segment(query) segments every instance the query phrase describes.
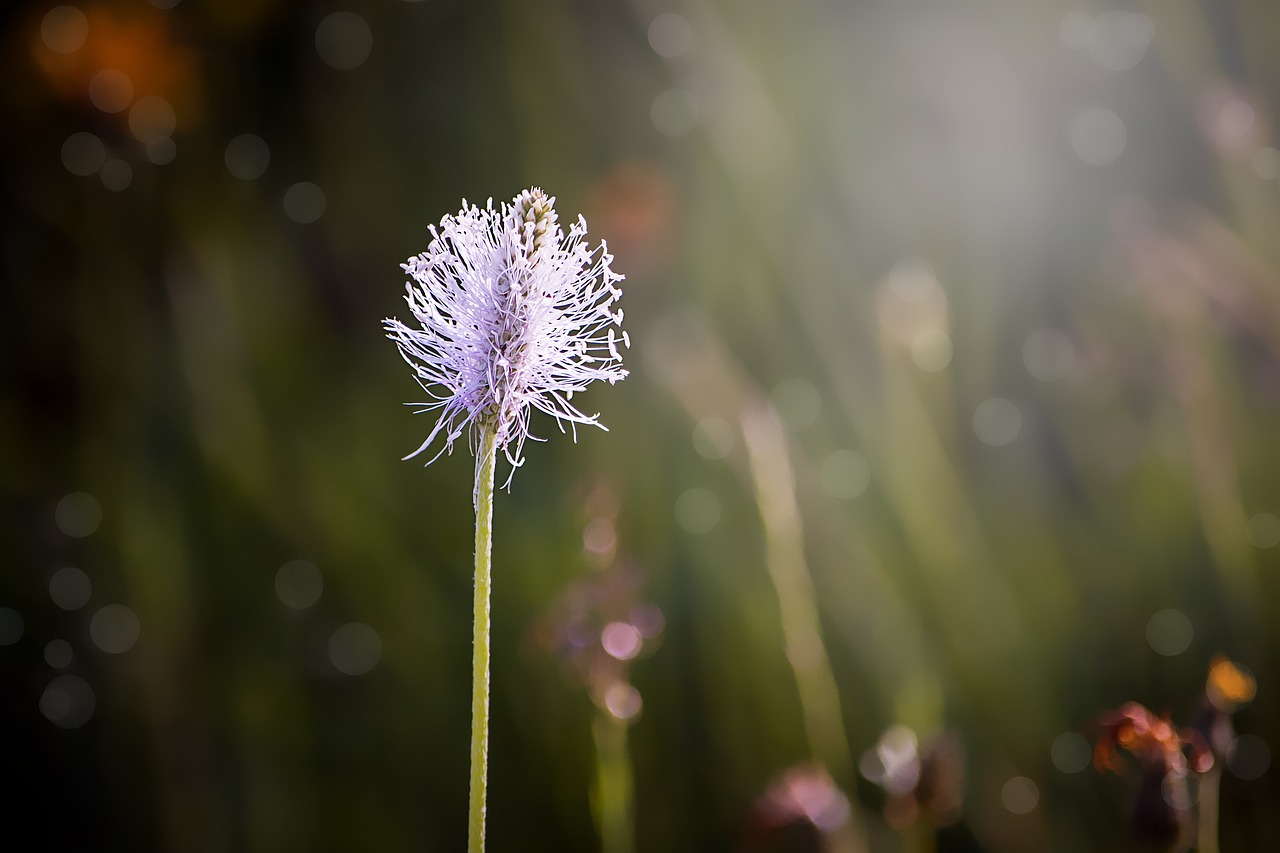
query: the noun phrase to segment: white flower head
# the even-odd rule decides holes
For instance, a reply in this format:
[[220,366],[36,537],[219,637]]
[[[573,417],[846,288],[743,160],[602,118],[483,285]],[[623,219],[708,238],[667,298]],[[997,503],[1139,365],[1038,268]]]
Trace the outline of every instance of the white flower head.
[[430,401],[410,404],[420,413],[438,411],[438,419],[423,444],[405,459],[421,454],[441,435],[444,444],[427,464],[452,448],[454,441],[467,432],[474,452],[482,426],[496,430],[497,443],[514,469],[523,463],[523,444],[529,433],[530,408],[552,415],[563,433],[583,423],[601,427],[598,414],[586,415],[573,405],[571,397],[597,379],[613,383],[626,378],[618,346],[629,346],[628,334],[620,329],[624,313],[614,305],[622,293],[615,284],[625,277],[611,270],[612,259],[603,241],[594,249],[584,245],[588,227],[581,215],[565,234],[559,225],[553,198],[534,187],[495,209],[491,198],[484,208],[472,205],[430,227],[432,239],[426,251],[401,265],[410,277],[405,298],[418,327],[411,327],[391,317],[383,322],[388,337],[395,342]]

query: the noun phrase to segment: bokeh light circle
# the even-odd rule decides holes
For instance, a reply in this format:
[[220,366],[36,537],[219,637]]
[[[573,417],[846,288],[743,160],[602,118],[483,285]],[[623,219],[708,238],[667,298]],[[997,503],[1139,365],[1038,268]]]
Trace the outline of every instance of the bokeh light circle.
[[95,613],[90,623],[90,637],[96,646],[103,651],[110,654],[120,654],[128,651],[135,645],[140,635],[140,622],[133,610],[123,604],[111,604],[103,607]]
[[0,646],[9,646],[19,642],[25,630],[24,620],[18,612],[12,608],[6,607],[0,607]]
[[1074,50],[1087,50],[1094,41],[1096,34],[1096,25],[1092,16],[1082,11],[1077,10],[1067,13],[1061,20],[1058,31],[1060,40],[1065,47]]
[[1142,13],[1108,10],[1096,17],[1094,35],[1086,47],[1095,62],[1103,68],[1114,71],[1122,71],[1135,67],[1144,57],[1155,33],[1155,25],[1151,18]]
[[275,591],[279,600],[288,607],[299,610],[309,608],[320,599],[324,585],[322,573],[315,565],[305,560],[298,559],[287,562],[278,569],[275,579]]
[[627,620],[637,628],[643,638],[648,639],[654,639],[661,634],[665,626],[665,617],[658,606],[650,604],[642,604],[632,608]]
[[616,659],[624,661],[632,659],[638,655],[643,645],[643,639],[639,630],[633,625],[627,622],[612,622],[605,626],[601,633],[601,643],[606,652]]
[[692,131],[697,124],[699,115],[698,103],[691,93],[682,89],[670,89],[659,94],[653,102],[651,109],[651,119],[654,126],[660,133],[673,138],[685,135]]
[[321,21],[316,30],[315,45],[318,55],[325,64],[337,70],[352,70],[364,64],[371,53],[373,44],[372,31],[363,17],[350,11],[339,11],[329,15]]
[[107,113],[117,113],[127,108],[133,99],[134,89],[132,81],[124,72],[114,69],[104,69],[91,78],[88,87],[89,100],[100,110]]
[[132,182],[133,176],[132,167],[125,161],[121,159],[112,159],[104,163],[100,171],[100,178],[107,189],[116,192],[120,192],[128,188]]
[[675,502],[675,518],[680,527],[689,533],[706,533],[713,529],[721,518],[721,505],[717,496],[708,489],[701,487],[694,487],[681,494]]
[[353,622],[341,626],[334,630],[330,638],[328,648],[331,663],[341,673],[352,676],[362,675],[371,671],[379,662],[382,654],[383,646],[379,635],[373,628],[363,623]]
[[823,461],[820,468],[820,476],[824,487],[829,494],[840,499],[849,500],[862,495],[870,483],[871,471],[868,461],[862,454],[854,450],[845,449],[832,452]]
[[735,432],[732,426],[722,418],[712,416],[699,421],[694,427],[692,438],[694,449],[703,457],[710,460],[723,459],[731,452],[735,438]]
[[170,164],[176,158],[177,147],[172,138],[164,138],[146,144],[146,155],[153,164],[163,166]]
[[822,410],[821,396],[815,386],[808,380],[798,377],[783,380],[774,386],[769,396],[784,429],[790,432],[799,432],[812,426],[817,422]]
[[605,707],[615,718],[625,721],[634,719],[641,711],[644,703],[640,694],[631,684],[624,682],[616,682],[606,688],[603,699]]
[[60,530],[66,535],[73,538],[83,538],[89,536],[98,529],[102,519],[102,511],[100,503],[91,495],[83,492],[74,492],[64,496],[55,507],[55,521]]
[[997,397],[986,400],[977,407],[973,416],[973,430],[981,442],[993,447],[1003,446],[1013,441],[1021,431],[1022,417],[1017,405],[1006,399]]
[[74,175],[85,177],[97,173],[106,159],[106,150],[102,142],[96,135],[86,132],[78,132],[70,135],[62,145],[61,156],[64,167]]
[[1151,616],[1146,627],[1146,637],[1151,648],[1159,654],[1170,657],[1180,655],[1189,648],[1194,636],[1194,629],[1190,620],[1184,613],[1175,609],[1164,609]]
[[46,47],[57,53],[64,54],[74,53],[82,47],[87,39],[89,31],[88,19],[80,9],[70,5],[61,5],[50,9],[42,19],[40,31],[42,40]]
[[1272,147],[1263,147],[1256,152],[1252,160],[1252,164],[1256,174],[1261,178],[1268,180],[1280,179],[1280,149]]
[[82,727],[92,718],[96,703],[94,691],[84,679],[74,675],[62,675],[53,679],[46,688],[39,701],[39,707],[43,715],[57,726],[66,729],[76,729]]
[[673,58],[685,54],[691,46],[693,38],[693,31],[688,21],[681,15],[669,12],[661,14],[654,18],[648,29],[648,38],[650,46],[659,55],[666,58]]
[[54,639],[47,643],[44,652],[44,659],[49,666],[56,669],[62,669],[70,665],[74,657],[74,653],[70,643],[62,639]]
[[1038,804],[1040,795],[1038,787],[1034,781],[1024,776],[1015,776],[1006,781],[1001,790],[1001,800],[1006,809],[1012,814],[1019,815],[1027,814],[1034,810]]
[[919,257],[907,257],[898,261],[890,271],[886,278],[886,283],[889,290],[897,299],[910,303],[927,303],[936,298],[941,289],[934,266],[926,259]]
[[1228,768],[1234,776],[1245,781],[1252,781],[1262,777],[1268,771],[1271,759],[1271,751],[1267,743],[1255,734],[1242,734],[1235,738],[1228,747],[1226,760]]
[[1069,374],[1075,362],[1075,348],[1071,339],[1059,330],[1045,328],[1034,331],[1029,335],[1024,343],[1022,354],[1024,365],[1029,373],[1036,379],[1047,382],[1060,380]]
[[617,542],[616,530],[612,522],[606,518],[594,518],[584,527],[583,538],[583,546],[588,552],[601,556],[607,555],[615,549]]
[[256,179],[265,173],[270,163],[270,151],[266,142],[260,137],[251,133],[244,133],[235,137],[227,144],[224,155],[225,167],[234,177],[247,181]]
[[1261,549],[1270,549],[1280,544],[1280,518],[1271,513],[1264,512],[1253,515],[1248,521],[1246,527],[1246,535],[1249,542],[1255,547]]
[[939,329],[927,329],[914,336],[910,346],[910,354],[917,367],[927,372],[940,372],[950,365],[953,355],[953,344],[949,334]]
[[49,587],[50,597],[57,606],[64,610],[73,611],[81,608],[89,602],[92,594],[92,583],[87,574],[77,567],[66,567],[55,572],[50,580]]
[[918,737],[913,729],[903,724],[893,724],[882,733],[874,748],[866,753],[860,763],[860,770],[870,780],[883,787],[892,794],[903,795],[914,790],[920,778],[921,767]]
[[1050,747],[1050,756],[1053,764],[1061,772],[1071,774],[1079,773],[1089,766],[1092,755],[1092,749],[1089,740],[1078,732],[1070,731],[1062,733],[1055,738]]
[[1198,801],[1199,795],[1199,779],[1183,770],[1172,770],[1165,774],[1161,782],[1160,796],[1169,807],[1178,810],[1188,809]]
[[1228,101],[1221,107],[1218,117],[1218,125],[1223,133],[1231,137],[1241,137],[1247,134],[1253,128],[1256,116],[1253,108],[1246,100],[1235,98]]
[[305,181],[293,184],[286,192],[283,198],[283,206],[287,216],[294,221],[300,224],[312,224],[322,217],[326,209],[326,196],[319,186],[314,183]]
[[1211,663],[1206,691],[1206,698],[1213,707],[1226,714],[1231,714],[1249,705],[1256,696],[1257,680],[1248,668],[1240,663],[1219,656]]
[[1100,166],[1109,164],[1117,160],[1124,151],[1127,141],[1127,132],[1123,122],[1117,114],[1104,108],[1091,108],[1083,111],[1074,118],[1070,126],[1069,137],[1072,148],[1078,157],[1087,164]]
[[170,102],[159,96],[152,95],[141,98],[133,105],[129,115],[129,128],[134,137],[144,144],[158,142],[171,136],[176,128],[177,124],[176,112]]

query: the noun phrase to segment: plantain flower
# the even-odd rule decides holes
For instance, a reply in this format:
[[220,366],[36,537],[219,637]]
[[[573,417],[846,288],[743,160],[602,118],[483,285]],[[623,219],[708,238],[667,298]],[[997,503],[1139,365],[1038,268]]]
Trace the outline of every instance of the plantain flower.
[[430,227],[432,239],[426,251],[401,265],[408,275],[406,302],[416,323],[413,327],[391,317],[383,321],[387,336],[395,342],[429,399],[424,403],[410,403],[419,413],[436,412],[439,416],[422,445],[405,459],[421,454],[442,436],[443,443],[430,464],[466,433],[474,453],[482,428],[494,429],[497,444],[514,470],[523,463],[523,444],[528,437],[530,410],[539,410],[555,418],[562,432],[584,425],[600,426],[597,414],[586,415],[573,404],[573,396],[598,379],[612,384],[626,377],[618,346],[629,347],[628,334],[620,329],[624,313],[614,305],[622,294],[616,285],[625,277],[611,270],[612,259],[603,241],[593,249],[586,246],[587,225],[581,215],[565,234],[559,224],[553,198],[534,187],[495,209],[491,198],[484,208],[472,205]]
[[624,314],[614,306],[621,295],[605,244],[590,249],[584,242],[588,228],[581,216],[566,234],[559,225],[552,198],[534,187],[495,210],[491,198],[485,207],[466,206],[430,228],[432,239],[426,251],[401,265],[409,277],[406,300],[417,326],[412,327],[390,317],[383,322],[387,336],[394,341],[430,400],[415,404],[419,413],[437,412],[437,419],[422,445],[405,459],[423,453],[442,435],[442,446],[427,464],[449,450],[465,432],[476,460],[473,500],[476,513],[471,747],[468,852],[483,853],[485,846],[490,667],[492,512],[496,459],[500,449],[514,470],[522,464],[531,410],[537,409],[555,418],[562,432],[584,425],[600,426],[597,415],[586,415],[573,404],[572,397],[598,379],[612,384],[626,377],[617,345],[629,346],[628,334],[619,330]]

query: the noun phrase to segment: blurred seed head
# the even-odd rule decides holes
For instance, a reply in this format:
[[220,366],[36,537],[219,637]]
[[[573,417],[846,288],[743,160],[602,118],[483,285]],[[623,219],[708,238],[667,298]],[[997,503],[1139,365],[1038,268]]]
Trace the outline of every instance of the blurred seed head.
[[1239,665],[1222,656],[1214,657],[1210,666],[1202,703],[1194,721],[1194,727],[1207,742],[1217,760],[1221,762],[1226,760],[1232,744],[1236,739],[1232,714],[1252,701],[1256,692],[1256,683],[1253,677]]
[[884,818],[893,828],[902,829],[924,820],[935,826],[947,826],[957,821],[962,813],[964,781],[964,752],[958,741],[950,734],[943,732],[934,736],[921,746],[914,731],[904,725],[894,725],[885,731],[874,748],[865,752],[858,767],[864,777],[883,788],[889,796],[884,807]]
[[1211,664],[1206,686],[1206,696],[1213,707],[1225,713],[1232,713],[1252,701],[1256,693],[1256,680],[1239,665],[1219,655]]
[[1126,765],[1118,753],[1122,749],[1137,758],[1144,771],[1151,766],[1160,766],[1164,773],[1193,771],[1204,772],[1213,767],[1213,758],[1202,736],[1193,729],[1176,730],[1168,717],[1158,717],[1140,704],[1131,702],[1102,717],[1097,725],[1099,732],[1094,751],[1095,769],[1123,773]]
[[1130,816],[1134,840],[1143,850],[1162,851],[1181,850],[1191,830],[1191,783],[1197,782],[1196,774],[1206,772],[1213,766],[1214,757],[1203,737],[1196,729],[1176,730],[1168,717],[1158,717],[1137,703],[1129,703],[1099,720],[1099,733],[1094,752],[1095,769],[1124,773],[1128,768],[1117,752],[1123,750],[1136,757],[1138,779]]
[[770,783],[766,790],[753,806],[745,826],[738,849],[743,853],[796,853],[828,850],[827,837],[848,823],[852,805],[825,768],[818,764],[805,764],[790,768]]
[[567,676],[584,687],[594,704],[620,723],[634,722],[643,707],[642,696],[629,681],[630,663],[650,651],[665,627],[661,609],[640,599],[644,573],[633,564],[617,557],[616,521],[620,506],[616,492],[607,482],[594,485],[584,500],[583,552],[585,561],[593,570],[565,588],[531,630],[533,640],[546,652],[560,658]]

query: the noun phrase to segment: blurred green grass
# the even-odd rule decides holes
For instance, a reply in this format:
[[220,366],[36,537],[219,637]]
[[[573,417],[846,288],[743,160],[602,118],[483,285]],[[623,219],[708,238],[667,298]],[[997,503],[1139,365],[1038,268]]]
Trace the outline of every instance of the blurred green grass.
[[[420,394],[378,324],[402,312],[400,260],[426,247],[425,225],[459,206],[539,183],[609,243],[624,274],[632,378],[586,397],[611,431],[547,437],[496,504],[491,850],[598,850],[591,809],[593,704],[530,632],[564,588],[595,571],[583,548],[584,500],[602,482],[617,495],[617,554],[645,572],[644,593],[667,617],[662,640],[630,669],[645,708],[630,729],[638,850],[747,850],[749,811],[773,778],[813,756],[766,559],[767,542],[740,419],[769,398],[780,408],[805,558],[853,763],[894,723],[955,736],[967,756],[962,822],[938,834],[937,850],[1127,850],[1127,786],[1113,778],[1055,768],[1049,745],[1130,699],[1188,722],[1213,655],[1226,653],[1256,674],[1260,691],[1235,726],[1279,744],[1275,698],[1280,436],[1280,165],[1275,167],[1279,14],[1270,2],[1138,4],[1121,20],[1109,4],[932,3],[352,3],[373,36],[368,58],[349,71],[330,67],[317,51],[316,34],[334,5],[183,3],[168,11],[128,2],[87,4],[85,46],[58,54],[42,34],[49,4],[5,9],[4,283],[0,290],[0,478],[6,501],[0,605],[21,615],[22,636],[0,650],[11,797],[4,810],[58,849],[456,850],[464,834],[470,601],[471,459],[459,452],[426,469],[399,462],[429,426],[400,404]],[[113,66],[175,106],[174,162],[156,166],[122,114],[101,111],[87,94],[96,72]],[[1223,777],[1222,850],[1267,850],[1280,842],[1275,771],[1254,779]],[[52,669],[43,648],[66,638],[97,703],[89,722],[64,731],[39,712]],[[917,843],[882,822],[883,795],[851,766],[828,766],[876,851]],[[68,171],[62,146],[74,132],[93,132],[133,176],[120,192]],[[382,651],[368,674],[341,675],[328,648],[334,628],[357,621],[375,629]],[[128,604],[142,626],[136,646],[119,656],[100,652],[88,627],[105,603]],[[325,589],[315,606],[294,612],[273,591],[278,568],[299,557],[320,567]],[[271,152],[266,171],[248,182],[227,171],[226,144],[242,132],[260,135]],[[91,576],[91,604],[65,612],[49,601],[50,575],[69,564]],[[88,492],[103,512],[90,536],[67,536],[55,521],[60,499]],[[1194,630],[1184,652],[1162,656],[1147,639],[1150,618],[1173,608]],[[831,453],[852,450],[864,457],[871,477],[855,498],[833,496]],[[315,223],[292,221],[281,198],[299,180],[317,183],[327,202]],[[728,427],[724,458],[705,458],[690,436],[709,417]],[[1035,809],[1012,814],[1001,790],[1016,775],[1039,786]],[[716,512],[681,512],[689,489],[708,490]]]

